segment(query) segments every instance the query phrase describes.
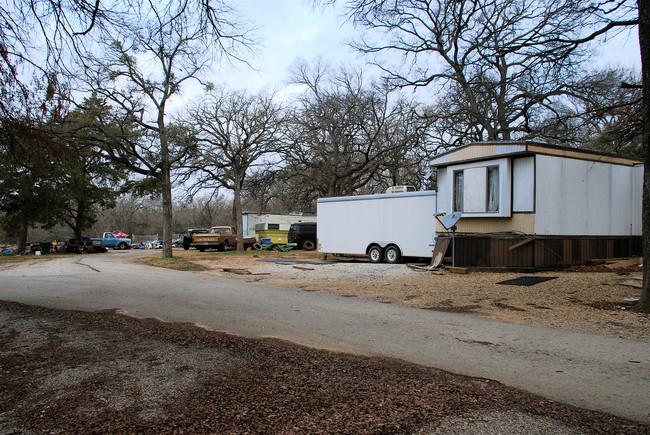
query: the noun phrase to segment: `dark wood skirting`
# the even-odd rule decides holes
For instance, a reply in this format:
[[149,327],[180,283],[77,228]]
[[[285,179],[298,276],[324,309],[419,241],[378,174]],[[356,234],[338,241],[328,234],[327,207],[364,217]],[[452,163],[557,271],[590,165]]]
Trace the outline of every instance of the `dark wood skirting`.
[[[537,236],[506,233],[489,234],[479,233],[457,233],[455,237],[455,267],[524,269],[533,270],[568,267],[586,264],[590,259],[621,258],[632,256],[641,256],[641,236]],[[452,255],[451,242],[447,252],[448,257]]]

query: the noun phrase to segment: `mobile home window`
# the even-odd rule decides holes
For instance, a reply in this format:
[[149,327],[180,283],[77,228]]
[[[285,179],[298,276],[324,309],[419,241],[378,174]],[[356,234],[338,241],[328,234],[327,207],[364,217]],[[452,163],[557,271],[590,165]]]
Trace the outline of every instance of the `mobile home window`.
[[454,211],[459,212],[463,211],[464,184],[464,171],[455,171],[454,174],[453,196],[454,207]]
[[491,166],[487,168],[487,212],[499,212],[499,166]]
[[268,224],[268,230],[279,230],[280,228],[280,224]]

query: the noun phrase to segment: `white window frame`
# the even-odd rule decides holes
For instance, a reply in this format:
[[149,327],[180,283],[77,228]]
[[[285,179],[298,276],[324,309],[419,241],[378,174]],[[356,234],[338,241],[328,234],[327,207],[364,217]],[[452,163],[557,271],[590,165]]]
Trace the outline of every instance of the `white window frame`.
[[[448,209],[454,211],[462,211],[464,218],[479,217],[512,217],[512,166],[510,158],[497,159],[449,166],[446,171],[449,176],[449,205]],[[481,171],[472,171],[483,167],[485,171],[485,179],[481,181],[477,179],[474,184],[484,187],[484,204],[478,203],[478,209],[472,211],[466,202],[467,170],[477,174]],[[498,210],[494,211],[488,211],[489,207],[488,186],[489,168],[498,168],[498,195],[497,200],[498,206]],[[463,171],[463,206],[465,210],[456,210],[456,173]],[[477,192],[472,192],[474,199],[481,195]]]

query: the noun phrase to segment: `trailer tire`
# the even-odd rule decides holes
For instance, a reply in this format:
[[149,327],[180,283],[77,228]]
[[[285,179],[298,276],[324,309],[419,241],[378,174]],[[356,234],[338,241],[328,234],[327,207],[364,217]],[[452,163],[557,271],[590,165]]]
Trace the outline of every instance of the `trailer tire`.
[[201,252],[205,252],[206,248],[204,247],[198,247],[197,249]]
[[380,246],[376,245],[374,245],[369,248],[368,252],[368,256],[371,262],[374,263],[380,263],[382,262],[384,258],[384,254],[383,250]]
[[400,250],[397,246],[393,245],[389,245],[386,249],[384,254],[386,262],[390,264],[394,264],[398,263],[401,259],[401,254]]
[[303,244],[302,248],[305,250],[310,251],[314,250],[315,248],[315,244],[314,242],[310,240],[306,240]]

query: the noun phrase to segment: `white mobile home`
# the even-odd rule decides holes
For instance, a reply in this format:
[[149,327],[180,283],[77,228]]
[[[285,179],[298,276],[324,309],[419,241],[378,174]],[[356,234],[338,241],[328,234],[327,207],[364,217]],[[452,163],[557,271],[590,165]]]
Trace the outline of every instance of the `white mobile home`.
[[640,255],[641,217],[643,166],[639,160],[532,142],[489,142],[472,144],[435,157],[430,164],[437,170],[438,188],[438,213],[462,212],[462,218],[457,225],[456,264],[468,266],[541,268],[583,263],[588,259]]
[[392,263],[399,261],[401,257],[431,257],[435,235],[436,191],[420,191],[416,192],[393,193],[327,198],[318,199],[317,207],[318,225],[317,229],[318,247],[319,252],[331,254],[366,255],[374,262],[386,261]]

